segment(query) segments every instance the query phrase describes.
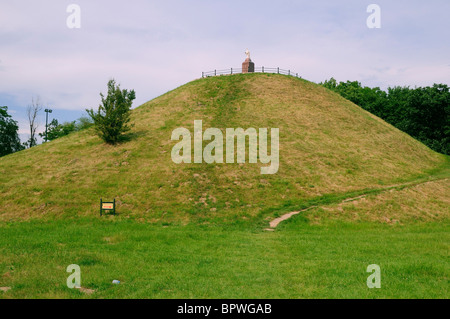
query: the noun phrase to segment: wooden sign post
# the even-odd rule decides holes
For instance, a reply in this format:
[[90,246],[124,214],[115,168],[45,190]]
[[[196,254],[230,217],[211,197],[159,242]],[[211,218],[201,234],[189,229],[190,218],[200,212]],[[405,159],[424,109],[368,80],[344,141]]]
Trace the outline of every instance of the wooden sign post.
[[113,202],[105,202],[100,199],[100,216],[102,216],[103,211],[112,211],[114,215],[116,215],[115,208],[115,200],[114,198]]

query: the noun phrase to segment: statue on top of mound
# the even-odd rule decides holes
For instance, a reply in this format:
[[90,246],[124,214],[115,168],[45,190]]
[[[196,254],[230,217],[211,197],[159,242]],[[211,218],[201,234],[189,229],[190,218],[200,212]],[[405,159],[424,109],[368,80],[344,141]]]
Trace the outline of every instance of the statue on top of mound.
[[245,53],[247,57],[248,60],[250,60],[250,52],[247,48],[245,52]]

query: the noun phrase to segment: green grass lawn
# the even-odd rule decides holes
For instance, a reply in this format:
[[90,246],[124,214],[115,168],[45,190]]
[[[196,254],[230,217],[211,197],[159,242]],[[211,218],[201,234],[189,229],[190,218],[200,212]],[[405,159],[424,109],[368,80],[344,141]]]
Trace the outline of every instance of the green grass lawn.
[[[324,225],[310,225],[301,215],[285,222],[273,233],[252,224],[204,226],[195,225],[175,226],[152,225],[113,217],[85,219],[4,223],[0,224],[0,287],[12,287],[6,292],[0,291],[0,298],[449,298],[449,240],[448,223],[416,223],[401,226],[372,223],[331,222]],[[81,286],[96,290],[90,295],[66,287],[66,280],[69,275],[65,268],[71,264],[78,264],[81,268]],[[381,268],[381,289],[368,289],[366,267],[371,264],[378,264]],[[111,282],[116,278],[122,283],[114,286]]]

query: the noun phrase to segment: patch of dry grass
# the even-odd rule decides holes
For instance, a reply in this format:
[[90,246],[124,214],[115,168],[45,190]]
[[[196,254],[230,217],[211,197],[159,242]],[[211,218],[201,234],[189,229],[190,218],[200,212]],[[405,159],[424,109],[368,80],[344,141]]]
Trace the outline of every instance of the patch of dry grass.
[[350,222],[371,222],[391,224],[404,224],[418,222],[439,222],[449,220],[450,216],[450,198],[449,194],[450,184],[450,178],[440,180],[424,182],[416,185],[398,189],[394,188],[375,195],[362,196],[358,198],[336,204],[324,206],[310,210],[304,216],[314,224],[338,220]]

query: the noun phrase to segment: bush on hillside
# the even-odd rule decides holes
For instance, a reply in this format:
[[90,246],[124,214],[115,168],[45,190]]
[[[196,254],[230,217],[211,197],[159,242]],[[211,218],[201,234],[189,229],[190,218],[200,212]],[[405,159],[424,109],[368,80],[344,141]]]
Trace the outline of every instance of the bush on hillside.
[[102,101],[96,113],[91,109],[90,110],[86,109],[87,113],[92,118],[96,130],[99,136],[107,143],[112,144],[116,144],[119,140],[122,134],[130,130],[130,126],[128,124],[130,120],[130,111],[132,104],[132,102],[135,98],[135,91],[121,90],[120,85],[116,85],[115,80],[111,79],[108,83],[108,92],[106,98],[101,92],[100,94]]

